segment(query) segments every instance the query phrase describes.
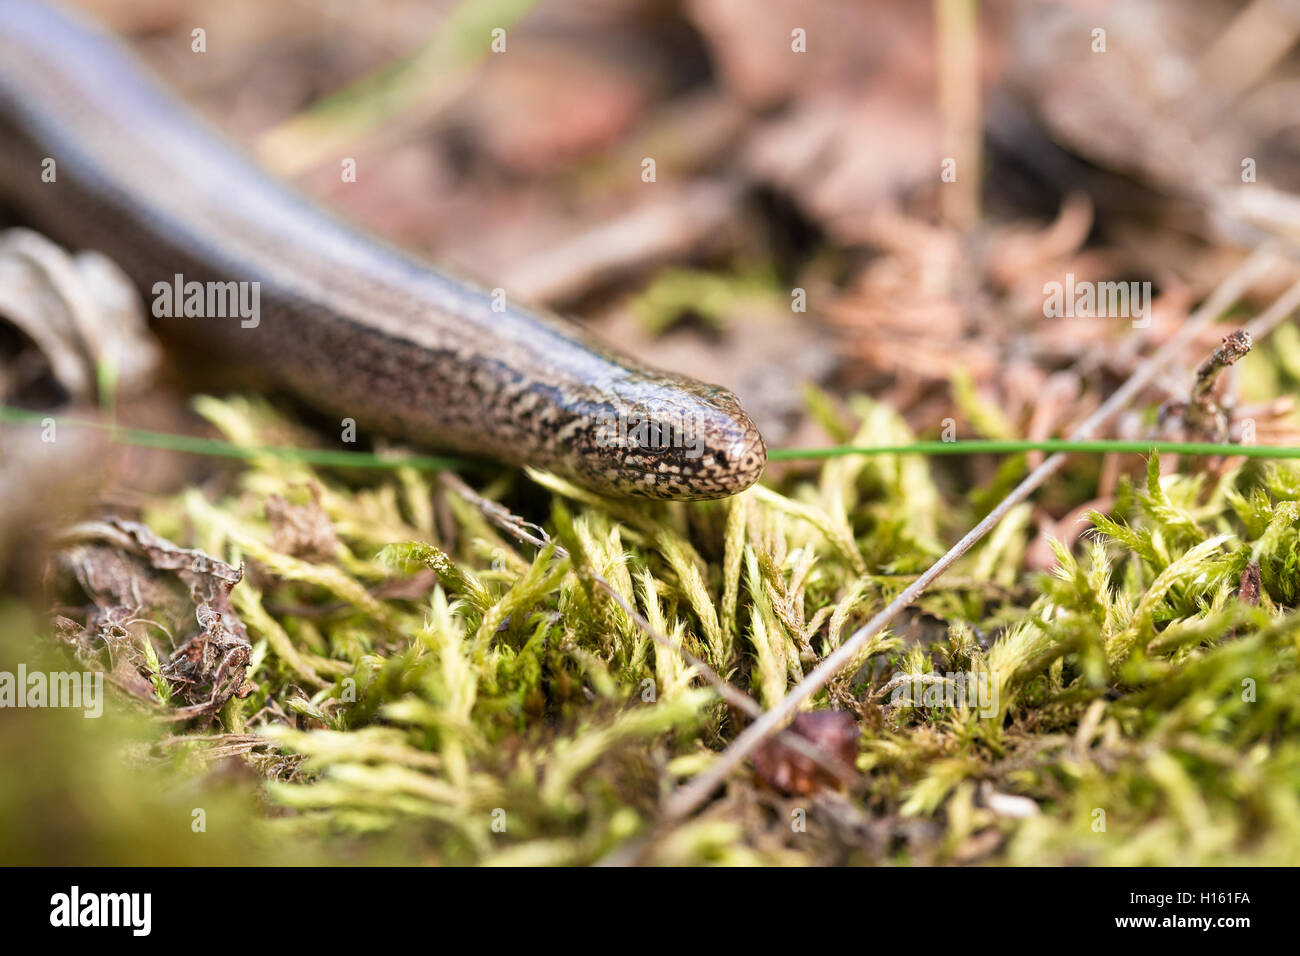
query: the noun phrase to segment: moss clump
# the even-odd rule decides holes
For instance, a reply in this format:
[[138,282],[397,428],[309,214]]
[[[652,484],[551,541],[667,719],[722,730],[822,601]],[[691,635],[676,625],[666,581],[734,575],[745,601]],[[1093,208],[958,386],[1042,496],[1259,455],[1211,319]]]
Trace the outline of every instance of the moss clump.
[[[212,717],[176,728],[133,731],[176,776],[195,768],[205,788],[219,757],[250,769],[243,787],[268,799],[238,825],[254,837],[248,860],[309,848],[324,859],[466,863],[588,863],[610,855],[647,862],[972,862],[1152,864],[1291,861],[1300,855],[1300,682],[1296,604],[1300,565],[1300,466],[1246,466],[1218,475],[1162,475],[1156,459],[1072,551],[1057,545],[1055,570],[1033,576],[1022,569],[1033,531],[1029,506],[1018,508],[923,599],[897,631],[880,635],[811,704],[851,712],[863,729],[851,787],[789,797],[742,776],[697,818],[676,828],[659,825],[661,799],[737,734],[747,719],[719,698],[674,648],[684,649],[768,707],[919,572],[983,510],[993,484],[955,501],[938,490],[924,458],[853,455],[729,501],[693,504],[610,502],[544,473],[500,478],[482,493],[545,525],[552,535],[464,496],[438,475],[402,469],[362,483],[271,457],[250,462],[217,494],[193,491],[153,503],[142,520],[159,535],[248,569],[230,597],[253,645],[243,690]],[[274,442],[286,425],[262,405],[204,400],[199,407],[233,441],[252,447]],[[859,398],[853,444],[892,444],[911,436],[888,408]]]

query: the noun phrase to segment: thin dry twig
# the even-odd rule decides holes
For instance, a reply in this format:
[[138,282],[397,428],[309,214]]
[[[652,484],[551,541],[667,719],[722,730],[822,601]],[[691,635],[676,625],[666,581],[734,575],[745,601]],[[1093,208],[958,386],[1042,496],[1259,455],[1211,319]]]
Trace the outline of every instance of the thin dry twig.
[[1168,402],[1161,407],[1158,420],[1163,421],[1167,414],[1180,416],[1185,427],[1193,436],[1216,442],[1228,441],[1230,417],[1228,412],[1215,397],[1215,388],[1225,370],[1249,353],[1252,346],[1252,336],[1243,330],[1237,330],[1224,337],[1221,344],[1197,370],[1189,402]]
[[1268,309],[1246,325],[1244,332],[1256,342],[1266,336],[1291,315],[1300,305],[1300,281],[1287,289]]
[[943,119],[946,156],[957,160],[957,179],[941,190],[941,200],[945,219],[962,229],[970,229],[979,219],[979,193],[982,135],[980,116],[980,97],[977,8],[973,0],[935,0],[934,8],[937,30],[940,94],[940,107]]
[[[884,608],[817,665],[779,704],[765,712],[734,740],[702,774],[682,786],[664,803],[666,820],[681,819],[698,808],[738,765],[793,715],[794,711],[856,657],[864,645],[920,596],[935,581],[1001,521],[1009,511],[1026,498],[1062,466],[1068,454],[1057,452],[1032,471],[978,524]],[[1239,298],[1278,258],[1273,244],[1257,248],[1207,299],[1174,336],[1137,368],[1123,384],[1067,437],[1074,439],[1087,439],[1130,401],[1206,327]],[[1300,296],[1300,282],[1276,301],[1248,330],[1258,338],[1257,328],[1272,328],[1293,309],[1292,300]]]

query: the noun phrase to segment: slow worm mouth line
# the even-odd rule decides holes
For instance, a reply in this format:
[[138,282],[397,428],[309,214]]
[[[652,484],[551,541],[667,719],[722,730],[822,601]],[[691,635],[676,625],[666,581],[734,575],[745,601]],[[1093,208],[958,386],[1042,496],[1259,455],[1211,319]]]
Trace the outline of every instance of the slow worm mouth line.
[[[297,195],[199,121],[114,38],[57,6],[36,0],[1,0],[0,5],[0,197],[9,200],[30,224],[74,249],[98,249],[115,259],[147,297],[161,282],[254,283],[259,314],[240,320],[156,317],[167,334],[255,370],[323,411],[352,420],[361,430],[394,435],[421,446],[510,463],[539,462],[604,494],[687,499],[726,497],[751,485],[763,468],[748,449],[740,461],[730,456],[738,432],[762,448],[762,440],[730,392],[630,361],[557,317],[518,308],[494,309],[491,295],[354,228]],[[715,420],[701,435],[701,457],[714,463],[683,475],[636,471],[565,438],[594,404],[622,405],[631,396],[650,403],[649,412],[671,417],[696,408]],[[54,182],[41,182],[42,161],[51,157],[60,165]]]

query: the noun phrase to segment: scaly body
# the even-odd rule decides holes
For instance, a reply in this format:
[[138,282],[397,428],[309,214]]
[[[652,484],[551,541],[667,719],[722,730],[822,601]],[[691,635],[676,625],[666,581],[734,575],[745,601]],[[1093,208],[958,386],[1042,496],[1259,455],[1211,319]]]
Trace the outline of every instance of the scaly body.
[[[313,406],[420,445],[550,469],[606,494],[688,499],[715,498],[736,493],[756,481],[767,459],[763,440],[732,392],[642,365],[597,344],[568,322],[511,305],[494,312],[491,294],[442,272],[346,224],[273,179],[170,96],[115,39],[52,6],[32,0],[0,0],[0,191],[34,226],[75,248],[95,248],[115,258],[148,297],[156,284],[182,274],[186,281],[259,283],[260,315],[255,328],[228,317],[158,319],[160,330],[260,370]],[[54,182],[41,181],[46,158],[56,162]]]

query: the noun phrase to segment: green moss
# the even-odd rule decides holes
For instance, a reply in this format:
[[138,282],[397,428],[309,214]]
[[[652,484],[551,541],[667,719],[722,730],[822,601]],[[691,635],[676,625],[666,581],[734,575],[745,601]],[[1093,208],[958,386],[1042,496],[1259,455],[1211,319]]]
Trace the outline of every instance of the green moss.
[[[145,519],[155,531],[249,568],[232,597],[254,643],[247,698],[230,700],[215,723],[168,730],[132,728],[155,772],[209,784],[202,755],[243,734],[256,743],[232,752],[247,771],[239,792],[268,798],[239,819],[251,861],[305,853],[325,859],[467,863],[588,863],[631,844],[648,863],[845,862],[1193,863],[1286,862],[1300,856],[1300,623],[1292,612],[1300,585],[1300,468],[1290,465],[1164,476],[1153,458],[1143,485],[1126,489],[1113,515],[1091,514],[1092,530],[1046,574],[1026,574],[1023,560],[1035,532],[1029,506],[1016,510],[924,598],[913,618],[874,640],[812,703],[854,711],[863,729],[851,790],[783,798],[744,778],[689,824],[659,827],[659,803],[675,784],[700,770],[744,725],[673,648],[690,652],[769,707],[984,511],[986,494],[945,501],[924,458],[853,455],[829,461],[783,488],[757,487],[730,501],[687,505],[614,503],[537,471],[500,480],[487,491],[542,523],[555,540],[539,547],[511,534],[437,475],[398,470],[355,484],[282,458],[252,460],[216,500],[193,491],[153,503]],[[328,556],[286,553],[266,508],[273,496],[322,511],[333,534]],[[281,439],[289,426],[256,403],[203,401],[199,408],[233,441],[253,447]],[[908,430],[888,408],[857,399],[855,445],[907,441]],[[1250,561],[1260,565],[1260,602],[1241,602],[1236,591]],[[108,843],[104,857],[144,863],[161,851],[147,841],[136,850]],[[105,827],[121,806],[80,810],[89,830]],[[597,576],[642,616],[666,647],[595,583]],[[99,767],[118,759],[103,737]],[[807,810],[807,827],[791,827],[791,811]],[[105,786],[135,792],[118,774]]]

